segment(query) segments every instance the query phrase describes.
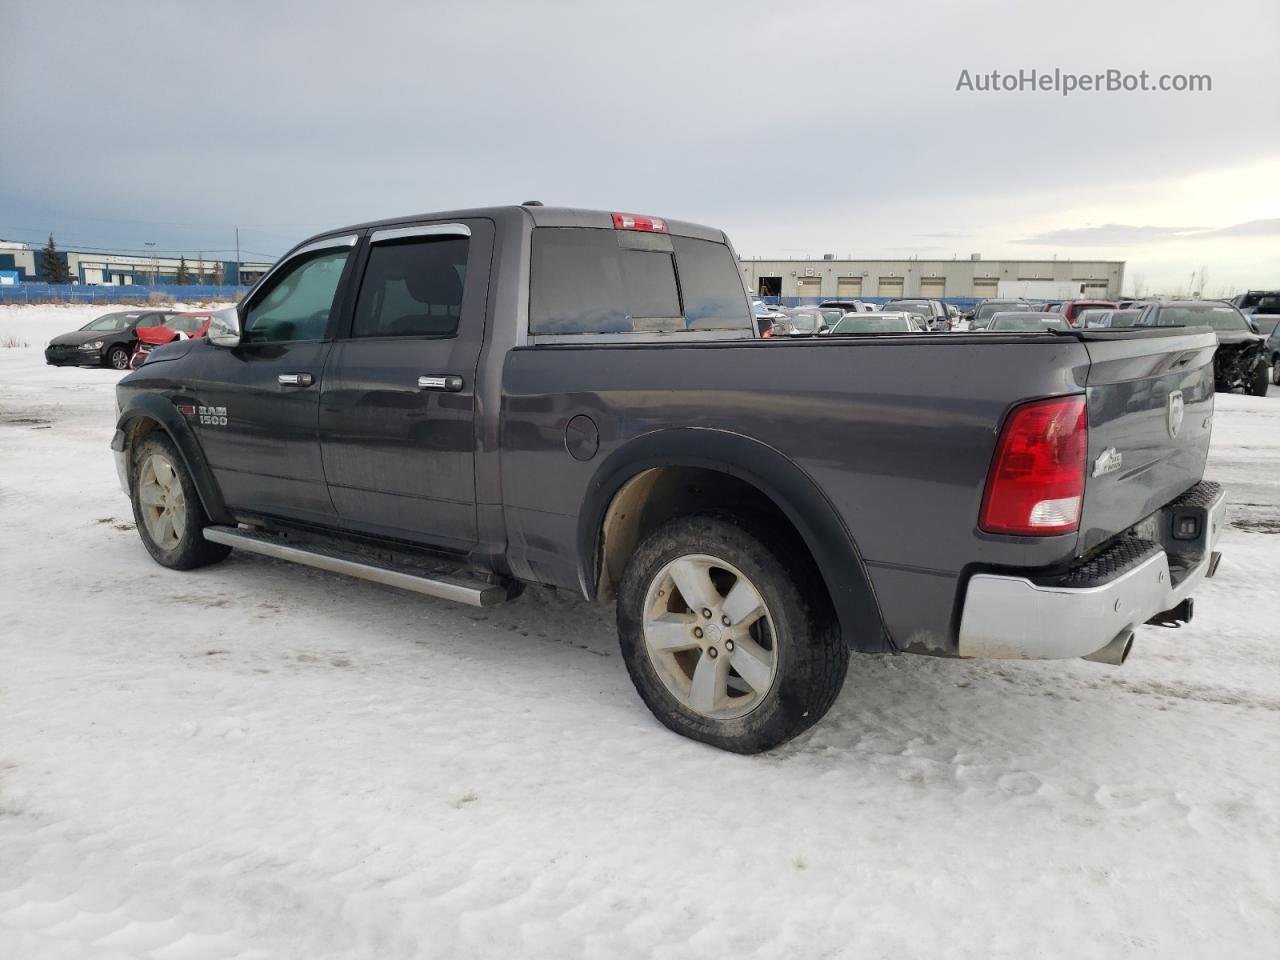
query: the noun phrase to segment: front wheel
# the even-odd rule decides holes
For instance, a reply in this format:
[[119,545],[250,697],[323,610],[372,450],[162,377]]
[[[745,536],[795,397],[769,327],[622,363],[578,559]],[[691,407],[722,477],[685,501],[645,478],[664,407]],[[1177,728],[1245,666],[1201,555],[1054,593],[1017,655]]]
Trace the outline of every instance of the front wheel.
[[832,612],[811,578],[816,576],[807,563],[783,563],[783,551],[758,537],[736,518],[702,515],[673,519],[647,535],[630,560],[618,591],[617,617],[623,657],[638,693],[659,721],[678,733],[736,753],[757,753],[786,742],[817,722],[832,705],[844,682],[849,656]]
[[1269,376],[1269,369],[1265,363],[1260,363],[1255,369],[1248,384],[1247,391],[1250,394],[1256,396],[1266,396],[1269,384],[1268,381],[1272,379],[1273,375]]
[[126,347],[118,345],[109,350],[106,360],[107,365],[116,370],[125,370],[129,369],[130,354]]
[[132,451],[130,485],[131,497],[136,525],[145,547],[156,562],[171,569],[186,570],[214,563],[229,555],[230,547],[204,540],[203,528],[207,522],[195,485],[171,440],[165,435],[157,433],[144,438]]

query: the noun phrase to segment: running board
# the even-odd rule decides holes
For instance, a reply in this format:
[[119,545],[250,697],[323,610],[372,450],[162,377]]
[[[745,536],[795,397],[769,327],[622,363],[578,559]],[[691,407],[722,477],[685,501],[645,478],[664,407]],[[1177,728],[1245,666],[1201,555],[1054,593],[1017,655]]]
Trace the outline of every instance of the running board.
[[391,566],[370,562],[370,558],[329,546],[297,546],[285,543],[278,536],[247,529],[217,525],[203,528],[204,539],[241,550],[358,578],[431,596],[479,607],[489,607],[509,599],[509,591],[505,586],[452,576],[411,572]]

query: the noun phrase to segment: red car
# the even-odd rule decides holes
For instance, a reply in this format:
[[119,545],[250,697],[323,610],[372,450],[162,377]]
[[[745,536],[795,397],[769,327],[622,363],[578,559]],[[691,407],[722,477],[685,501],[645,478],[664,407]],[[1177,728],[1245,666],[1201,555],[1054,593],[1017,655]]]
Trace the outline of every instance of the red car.
[[1084,299],[1064,301],[1061,306],[1053,311],[1062,313],[1067,322],[1071,326],[1077,326],[1077,316],[1086,309],[1117,309],[1117,301]]
[[137,343],[130,362],[130,369],[136,369],[145,362],[151,350],[155,348],[182,338],[195,338],[205,336],[212,318],[212,314],[209,310],[171,314],[162,326],[140,327],[136,328]]

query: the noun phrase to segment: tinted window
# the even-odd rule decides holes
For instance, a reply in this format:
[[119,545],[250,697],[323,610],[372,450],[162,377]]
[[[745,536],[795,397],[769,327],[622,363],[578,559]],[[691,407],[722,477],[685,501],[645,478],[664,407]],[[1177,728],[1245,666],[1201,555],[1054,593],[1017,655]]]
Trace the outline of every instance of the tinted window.
[[745,289],[732,253],[725,244],[676,235],[673,242],[685,314],[690,329],[744,329],[750,324]]
[[[1222,305],[1197,304],[1191,305],[1159,308],[1154,324],[1160,326],[1209,326],[1217,330],[1225,331],[1248,330],[1247,322],[1235,307]],[[1152,320],[1149,316],[1143,325],[1152,325]]]
[[530,332],[534,334],[627,333],[699,329],[734,329],[751,336],[751,311],[733,258],[726,245],[684,237],[590,228],[538,228],[533,232],[530,291]]
[[281,342],[323,339],[336,293],[349,252],[345,249],[319,252],[299,259],[282,270],[272,281],[269,290],[249,307],[244,327],[244,342]]
[[187,316],[174,316],[169,318],[165,321],[165,325],[172,329],[189,334],[195,334],[199,329],[203,327],[207,320],[205,317]]
[[371,248],[357,303],[352,335],[356,337],[453,337],[457,332],[464,289],[469,239],[465,237],[447,236],[376,244]]
[[137,314],[116,313],[97,318],[80,329],[87,331],[114,331],[124,329],[137,319]]

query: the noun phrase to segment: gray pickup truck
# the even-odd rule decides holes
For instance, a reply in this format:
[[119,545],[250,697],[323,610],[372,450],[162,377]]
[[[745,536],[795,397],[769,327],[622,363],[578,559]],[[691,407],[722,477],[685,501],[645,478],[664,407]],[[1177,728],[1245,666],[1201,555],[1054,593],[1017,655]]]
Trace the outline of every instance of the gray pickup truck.
[[615,607],[623,657],[641,698],[673,731],[738,752],[762,751],[815,724],[839,694],[851,651],[971,658],[1084,658],[1120,664],[1141,624],[1175,625],[1192,617],[1191,590],[1214,571],[1225,502],[1217,484],[1202,482],[1214,410],[1213,332],[1183,328],[759,339],[734,252],[722,231],[674,220],[528,204],[399,218],[326,232],[289,251],[236,308],[218,313],[207,338],[164,346],[120,382],[114,450],[143,544],[159,564],[181,570],[221,560],[233,547],[481,606],[511,598],[523,583],[548,584]]

